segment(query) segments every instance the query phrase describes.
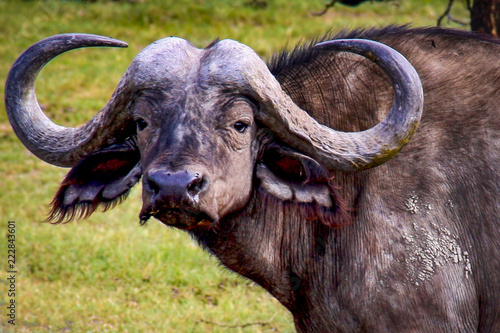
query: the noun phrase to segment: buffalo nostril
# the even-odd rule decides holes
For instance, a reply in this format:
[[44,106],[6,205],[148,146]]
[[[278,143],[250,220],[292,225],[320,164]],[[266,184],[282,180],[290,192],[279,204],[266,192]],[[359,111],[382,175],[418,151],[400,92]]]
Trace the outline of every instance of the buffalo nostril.
[[150,178],[148,181],[148,185],[151,190],[152,190],[154,194],[158,194],[160,190],[159,186],[153,181]]
[[195,174],[187,189],[190,196],[193,197],[197,196],[203,189],[204,181],[203,177],[198,173],[195,173]]

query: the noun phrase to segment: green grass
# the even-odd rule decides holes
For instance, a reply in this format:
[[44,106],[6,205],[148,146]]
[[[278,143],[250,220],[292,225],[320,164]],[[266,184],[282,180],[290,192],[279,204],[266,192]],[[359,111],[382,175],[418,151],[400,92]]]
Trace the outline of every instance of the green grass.
[[[144,227],[139,227],[140,187],[135,188],[126,203],[107,213],[96,213],[89,220],[57,226],[42,223],[48,211],[48,204],[66,170],[45,164],[26,151],[13,133],[8,123],[2,98],[0,102],[0,228],[2,256],[0,260],[2,269],[0,308],[5,309],[8,301],[6,275],[7,266],[6,241],[8,220],[16,220],[17,310],[17,332],[266,332],[271,331],[290,332],[294,330],[291,316],[267,293],[250,282],[227,271],[200,249],[182,232],[167,228],[153,221]],[[364,27],[411,23],[416,26],[433,25],[446,6],[446,0],[400,0],[399,6],[392,3],[368,3],[357,8],[337,6],[319,18],[310,14],[322,8],[322,1],[299,1],[269,0],[267,8],[259,9],[246,5],[247,0],[179,1],[145,0],[137,3],[105,1],[94,3],[71,1],[0,1],[0,81],[4,82],[11,64],[22,51],[38,40],[51,35],[68,32],[83,32],[111,36],[129,42],[129,49],[94,49],[73,51],[57,58],[43,70],[37,82],[37,91],[40,102],[54,121],[66,125],[76,126],[86,121],[105,104],[127,66],[140,50],[155,40],[171,35],[182,36],[201,48],[217,37],[236,39],[252,47],[263,57],[268,57],[274,50],[293,47],[297,42],[347,27]],[[0,331],[10,330],[5,312],[1,310]],[[460,3],[454,15],[461,18],[468,17]]]

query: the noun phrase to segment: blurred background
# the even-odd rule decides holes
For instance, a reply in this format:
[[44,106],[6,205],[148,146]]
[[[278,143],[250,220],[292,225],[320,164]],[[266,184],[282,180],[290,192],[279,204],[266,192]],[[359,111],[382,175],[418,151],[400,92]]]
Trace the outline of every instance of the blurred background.
[[[16,332],[294,332],[293,322],[287,311],[265,291],[252,283],[224,269],[186,235],[152,220],[145,226],[140,226],[138,218],[141,204],[140,185],[136,186],[126,201],[107,213],[96,213],[87,220],[57,226],[44,223],[50,202],[67,170],[48,165],[32,156],[17,139],[8,122],[2,97],[0,101],[0,175],[1,257],[2,276],[0,282],[1,332],[13,331],[5,311],[8,300],[6,235],[8,221],[16,221]],[[150,43],[167,36],[178,36],[189,40],[201,49],[216,38],[232,38],[250,46],[266,59],[278,50],[291,49],[297,44],[342,29],[378,27],[389,25],[435,26],[441,16],[441,25],[470,30],[470,3],[466,1],[432,0],[354,1],[292,0],[198,0],[46,1],[2,0],[0,5],[0,91],[2,96],[8,70],[20,53],[35,42],[52,35],[71,32],[91,33],[113,37],[128,42],[129,49],[85,49],[72,51],[58,57],[43,69],[37,81],[37,95],[42,108],[55,122],[67,126],[77,126],[87,121],[106,103],[133,57]]]

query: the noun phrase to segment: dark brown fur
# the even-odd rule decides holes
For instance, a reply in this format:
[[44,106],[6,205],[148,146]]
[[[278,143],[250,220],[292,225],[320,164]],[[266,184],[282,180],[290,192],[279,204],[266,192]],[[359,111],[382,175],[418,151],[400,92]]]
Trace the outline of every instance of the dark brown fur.
[[[297,330],[303,332],[355,332],[362,331],[385,332],[500,332],[500,295],[497,287],[500,283],[500,174],[496,168],[500,163],[500,116],[498,105],[500,86],[500,48],[498,40],[462,31],[389,27],[381,30],[358,31],[334,36],[338,38],[369,38],[388,44],[405,55],[416,68],[423,81],[425,97],[424,115],[419,130],[408,146],[393,160],[375,169],[356,173],[335,173],[335,182],[352,213],[352,224],[339,229],[329,229],[300,215],[297,208],[256,193],[248,207],[240,213],[221,221],[217,234],[197,234],[200,241],[231,269],[259,283],[283,303],[294,315]],[[307,45],[273,58],[270,68],[296,103],[324,124],[345,131],[367,129],[382,119],[392,100],[392,89],[383,74],[369,62],[354,56],[319,53]],[[434,258],[418,252],[429,248],[437,252],[435,261],[444,260],[442,267],[435,264],[427,275],[422,263],[412,261],[412,256],[419,255],[421,260]],[[447,251],[436,244],[443,246],[447,244],[468,252],[471,272],[464,259],[460,262],[446,259]],[[270,263],[265,255],[270,245],[275,254]],[[423,276],[412,276],[412,270],[420,271]],[[344,79],[348,74],[354,77],[349,83]],[[436,236],[436,243],[428,243],[432,235]],[[414,244],[404,237],[415,236]],[[390,262],[384,253],[390,254]]]
[[[334,203],[329,210],[315,204],[280,200],[262,189],[256,177],[253,183],[253,191],[246,206],[221,218],[210,228],[190,230],[200,243],[230,269],[259,283],[292,312],[298,332],[500,332],[500,173],[497,168],[500,163],[500,46],[498,40],[467,32],[429,28],[388,27],[384,29],[348,32],[323,38],[366,38],[376,40],[395,48],[413,64],[422,79],[425,97],[424,113],[419,130],[398,156],[379,167],[361,172],[334,172],[325,176],[320,167],[305,168],[311,178],[299,178],[301,165],[295,161],[265,159],[265,149],[272,149],[273,145],[263,145],[254,166],[264,162],[293,187],[305,180],[328,186]],[[391,85],[378,67],[369,61],[352,54],[321,52],[311,49],[314,42],[273,57],[268,67],[295,102],[324,125],[343,131],[357,131],[369,128],[383,119],[392,104],[393,92]],[[86,206],[58,207],[63,199],[56,199],[53,210],[54,218],[74,217],[78,209],[88,212]],[[283,143],[275,141],[274,145],[284,147]]]

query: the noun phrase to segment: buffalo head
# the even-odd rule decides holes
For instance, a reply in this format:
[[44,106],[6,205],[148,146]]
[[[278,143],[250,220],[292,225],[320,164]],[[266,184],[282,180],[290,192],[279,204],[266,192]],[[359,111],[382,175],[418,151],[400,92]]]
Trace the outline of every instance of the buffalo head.
[[395,99],[393,106],[385,120],[367,131],[344,133],[321,125],[294,103],[268,69],[264,61],[247,46],[231,40],[217,41],[203,50],[180,38],[165,38],[147,47],[132,62],[107,105],[86,124],[78,128],[66,128],[52,123],[43,113],[36,100],[34,84],[38,71],[52,58],[71,49],[93,46],[126,46],[124,42],[92,35],[68,34],[51,37],[35,44],[18,59],[9,74],[6,87],[6,106],[13,128],[27,148],[40,158],[54,165],[72,167],[55,196],[51,218],[57,222],[90,215],[99,205],[106,209],[122,199],[142,176],[143,188],[143,207],[140,215],[142,222],[153,216],[166,224],[183,228],[208,227],[245,206],[254,190],[262,190],[279,199],[314,204],[325,210],[334,210],[337,204],[330,191],[329,172],[333,170],[352,171],[374,167],[390,159],[404,146],[415,131],[421,115],[423,99],[420,81],[414,69],[399,53],[379,43],[365,40],[338,40],[317,44],[317,52],[346,51],[361,54],[378,64],[393,82]]

